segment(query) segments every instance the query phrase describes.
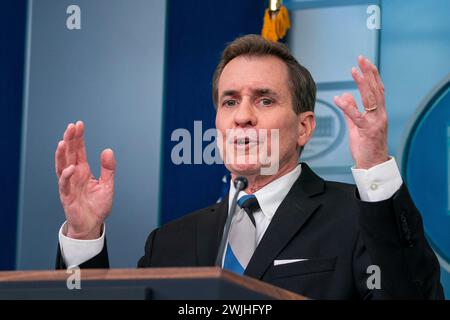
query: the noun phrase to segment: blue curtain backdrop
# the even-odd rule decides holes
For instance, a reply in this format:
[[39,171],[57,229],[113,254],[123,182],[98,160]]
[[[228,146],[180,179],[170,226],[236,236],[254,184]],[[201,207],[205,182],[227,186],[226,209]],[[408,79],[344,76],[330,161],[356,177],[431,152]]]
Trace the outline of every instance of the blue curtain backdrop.
[[25,35],[26,17],[26,0],[10,0],[2,3],[2,9],[0,13],[0,68],[1,72],[0,81],[0,118],[2,123],[0,127],[0,232],[0,270],[6,270],[15,268],[16,231],[17,215],[17,202],[19,175],[21,126],[22,110],[22,91]]
[[174,165],[171,160],[171,150],[178,142],[171,142],[171,133],[178,128],[184,128],[189,130],[193,136],[194,121],[202,121],[204,131],[215,126],[215,112],[211,96],[211,81],[215,67],[226,44],[240,35],[252,33],[260,34],[266,1],[258,0],[246,0],[212,1],[208,0],[194,1],[175,0],[168,3],[167,20],[166,68],[164,129],[163,134],[163,162],[161,212],[161,223],[165,223],[192,211],[209,205],[215,202],[222,192],[221,179],[226,172],[223,165]]

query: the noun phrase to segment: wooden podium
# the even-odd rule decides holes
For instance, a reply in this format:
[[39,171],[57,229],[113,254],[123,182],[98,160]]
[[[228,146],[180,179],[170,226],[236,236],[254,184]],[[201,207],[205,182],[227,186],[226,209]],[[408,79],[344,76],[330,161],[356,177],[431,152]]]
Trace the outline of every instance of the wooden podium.
[[16,271],[0,272],[0,299],[132,299],[141,300],[148,299],[199,300],[218,299],[237,300],[244,299],[257,300],[262,299],[305,300],[305,297],[246,276],[241,276],[216,267],[203,267],[199,268],[161,268],[139,269],[80,269],[80,289],[69,290],[67,282],[72,283],[70,278],[75,273],[64,270],[50,271]]

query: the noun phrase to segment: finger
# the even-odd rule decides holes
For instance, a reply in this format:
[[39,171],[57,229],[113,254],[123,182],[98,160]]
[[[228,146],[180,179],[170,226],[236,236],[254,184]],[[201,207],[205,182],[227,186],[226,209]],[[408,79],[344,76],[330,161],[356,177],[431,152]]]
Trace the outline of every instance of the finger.
[[[353,109],[357,111],[353,111],[357,116],[358,119],[362,116],[359,111],[357,105],[357,104],[353,96],[349,93],[344,93],[341,97],[341,98],[344,102],[344,104],[347,104]],[[347,122],[348,126],[350,130],[354,128],[352,127],[356,127],[356,125],[350,117],[344,112],[344,116]],[[358,121],[360,120],[355,120]]]
[[66,144],[66,155],[67,165],[75,165],[77,161],[76,149],[75,142],[75,138],[76,128],[74,124],[70,123],[67,127],[67,128],[64,134],[64,141]]
[[364,107],[367,108],[371,108],[376,105],[376,101],[375,96],[372,92],[370,88],[366,79],[358,71],[354,66],[352,69],[352,76],[357,86],[360,93],[361,99]]
[[384,83],[383,83],[377,67],[373,64],[371,64],[373,74],[379,90],[384,92]]
[[383,83],[377,67],[373,64],[371,64],[372,73],[376,83],[377,89],[377,103],[379,103],[380,107],[385,108],[385,100],[384,87],[384,83]]
[[373,74],[372,63],[367,59],[362,56],[359,56],[358,63],[362,72],[363,78],[366,85],[366,89],[368,89],[365,94],[365,101],[369,104],[364,106],[367,108],[372,108],[379,105],[382,102],[380,98],[378,87]]
[[352,119],[350,119],[344,112],[344,117],[346,121],[349,131],[350,132],[356,128],[356,125],[354,124]]
[[377,85],[374,78],[373,71],[371,66],[374,65],[368,59],[363,56],[359,56],[358,59],[358,64],[365,80],[366,80],[370,89],[375,90],[377,89]]
[[114,176],[116,167],[116,163],[113,151],[110,149],[105,149],[101,154],[101,170],[100,183],[105,184],[112,186],[114,185]]
[[[384,106],[384,86],[381,81],[377,68],[370,60],[366,58],[367,59],[363,59],[363,64],[366,71],[369,82],[369,86],[374,94],[376,100],[377,106],[382,107]],[[379,80],[378,82],[377,77],[378,75]]]
[[365,121],[358,109],[354,98],[351,94],[347,93],[346,93],[341,96],[342,97],[336,96],[334,97],[334,101],[335,103],[344,113],[351,121],[355,126],[359,127],[363,127],[364,125],[364,121]]
[[66,150],[66,146],[64,141],[59,141],[57,148],[55,152],[55,168],[56,174],[58,178],[60,177],[63,170],[66,166],[66,154],[65,156]]
[[82,121],[78,121],[75,125],[76,129],[75,138],[75,145],[78,163],[85,162],[87,162],[87,158],[85,146],[84,135],[84,124]]
[[75,167],[74,165],[70,165],[70,166],[64,169],[59,179],[59,190],[61,195],[66,196],[70,194],[70,189],[71,191],[70,184],[70,179],[74,173],[75,171]]

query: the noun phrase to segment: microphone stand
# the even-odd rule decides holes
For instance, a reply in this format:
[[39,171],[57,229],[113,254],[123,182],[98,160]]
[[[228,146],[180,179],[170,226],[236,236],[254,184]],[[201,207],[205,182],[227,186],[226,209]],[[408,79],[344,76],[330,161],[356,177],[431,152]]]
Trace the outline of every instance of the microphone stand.
[[232,202],[228,216],[225,225],[223,233],[215,263],[215,266],[222,267],[223,256],[227,242],[230,228],[233,217],[235,213],[237,204],[237,200],[239,193],[243,190],[248,186],[248,182],[246,178],[240,176],[235,179],[234,183],[236,191],[233,197]]

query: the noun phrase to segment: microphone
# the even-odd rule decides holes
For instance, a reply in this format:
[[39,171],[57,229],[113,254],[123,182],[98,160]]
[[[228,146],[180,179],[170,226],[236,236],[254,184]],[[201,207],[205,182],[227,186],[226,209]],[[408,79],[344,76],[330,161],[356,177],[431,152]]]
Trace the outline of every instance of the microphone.
[[225,248],[227,244],[228,236],[232,220],[236,210],[238,196],[241,191],[247,188],[248,184],[248,180],[245,177],[239,176],[234,180],[234,184],[236,191],[232,200],[231,206],[229,212],[225,225],[220,245],[219,246],[219,250],[216,259],[215,266],[222,267],[222,261]]

